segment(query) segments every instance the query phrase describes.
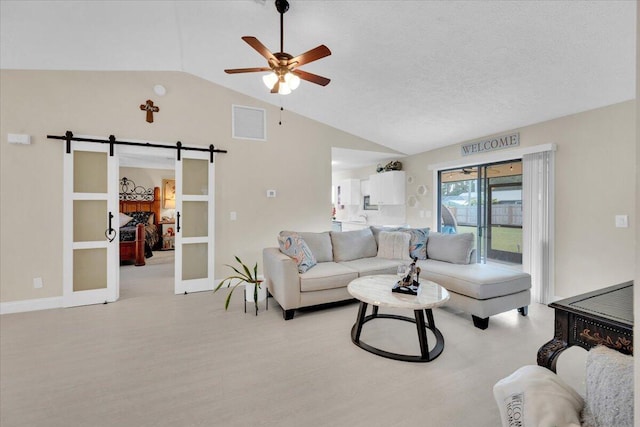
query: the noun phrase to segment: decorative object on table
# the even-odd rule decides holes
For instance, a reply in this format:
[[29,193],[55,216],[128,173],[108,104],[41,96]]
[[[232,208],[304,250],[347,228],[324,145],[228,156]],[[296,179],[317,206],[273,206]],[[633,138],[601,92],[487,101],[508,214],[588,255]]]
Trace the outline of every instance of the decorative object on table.
[[392,291],[393,292],[408,294],[413,295],[417,295],[418,290],[420,285],[419,280],[419,276],[421,271],[420,267],[417,267],[416,264],[418,258],[414,256],[412,264],[409,267],[409,273],[400,280],[393,286]]
[[[216,292],[226,283],[230,289],[225,302],[225,310],[227,310],[233,293],[237,286],[243,283],[255,285],[253,287],[253,300],[255,305],[256,315],[258,314],[258,290],[261,289],[261,284],[264,280],[258,279],[257,270],[258,265],[256,261],[252,271],[244,264],[238,256],[234,256],[239,265],[240,263],[240,269],[231,265],[225,264],[233,270],[236,274],[223,279],[214,290],[214,294]],[[235,279],[238,283],[232,284]],[[245,306],[245,312],[246,310],[246,304]]]
[[147,100],[145,104],[141,104],[140,106],[140,110],[145,111],[146,111],[146,121],[149,123],[154,123],[153,114],[159,112],[159,107],[155,106],[152,100]]

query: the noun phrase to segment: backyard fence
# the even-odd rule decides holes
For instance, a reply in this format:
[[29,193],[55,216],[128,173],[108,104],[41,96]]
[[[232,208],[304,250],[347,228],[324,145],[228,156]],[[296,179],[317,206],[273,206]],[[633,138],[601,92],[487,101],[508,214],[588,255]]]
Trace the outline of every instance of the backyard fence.
[[[492,216],[491,217],[491,223],[494,225],[499,225],[517,227],[522,227],[522,204],[493,204],[491,207]],[[478,206],[449,206],[449,208],[456,219],[457,223],[460,225],[474,226],[478,224]]]

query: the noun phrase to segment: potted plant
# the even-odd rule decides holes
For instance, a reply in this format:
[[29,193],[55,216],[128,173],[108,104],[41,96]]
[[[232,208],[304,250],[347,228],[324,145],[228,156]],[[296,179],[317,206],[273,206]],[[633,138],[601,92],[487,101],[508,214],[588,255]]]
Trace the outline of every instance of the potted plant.
[[[252,301],[254,302],[257,316],[258,310],[258,293],[261,288],[262,279],[258,279],[257,270],[258,265],[256,261],[252,271],[244,264],[238,256],[234,256],[240,267],[237,268],[231,265],[225,264],[233,270],[236,274],[230,276],[222,280],[214,290],[214,294],[216,292],[227,282],[230,289],[225,302],[225,310],[229,309],[228,308],[233,291],[241,284],[245,283],[245,289],[247,297],[244,299],[250,301],[248,297],[252,292],[253,296]],[[245,302],[245,312],[246,310],[246,301]],[[237,280],[235,284],[232,283]]]

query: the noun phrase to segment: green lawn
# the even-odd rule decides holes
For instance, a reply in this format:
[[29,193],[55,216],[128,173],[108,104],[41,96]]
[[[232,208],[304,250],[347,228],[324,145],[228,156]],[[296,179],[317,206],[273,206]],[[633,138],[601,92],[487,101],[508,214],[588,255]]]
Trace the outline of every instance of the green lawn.
[[[495,250],[499,250],[508,252],[521,253],[522,251],[522,228],[496,227],[492,227],[492,248]],[[476,228],[474,227],[458,226],[458,233],[472,232],[476,236]]]

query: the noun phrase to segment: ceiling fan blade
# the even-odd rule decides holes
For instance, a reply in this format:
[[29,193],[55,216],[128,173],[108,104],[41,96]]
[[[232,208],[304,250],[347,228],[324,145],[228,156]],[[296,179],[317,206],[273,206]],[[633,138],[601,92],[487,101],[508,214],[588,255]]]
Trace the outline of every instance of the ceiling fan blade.
[[258,72],[271,71],[271,68],[265,67],[257,67],[255,68],[249,68],[229,69],[225,69],[224,71],[229,74],[242,73]]
[[307,81],[323,86],[330,84],[330,79],[314,74],[306,72],[301,70],[296,69],[291,72],[296,75],[300,78]]
[[278,61],[277,58],[256,38],[251,36],[243,36],[242,39],[270,62],[274,60],[277,65]]
[[296,67],[312,62],[325,57],[331,55],[329,48],[324,45],[321,45],[317,47],[308,51],[289,60],[288,63]]

